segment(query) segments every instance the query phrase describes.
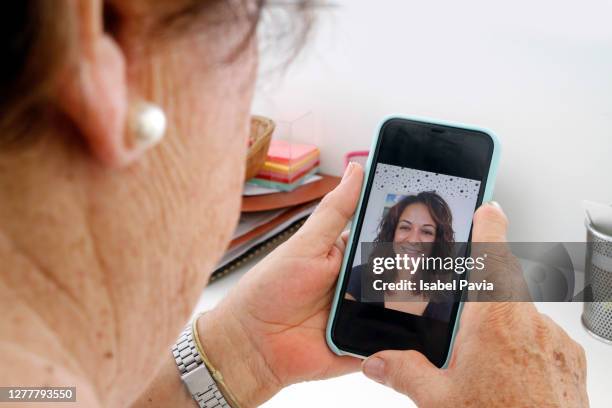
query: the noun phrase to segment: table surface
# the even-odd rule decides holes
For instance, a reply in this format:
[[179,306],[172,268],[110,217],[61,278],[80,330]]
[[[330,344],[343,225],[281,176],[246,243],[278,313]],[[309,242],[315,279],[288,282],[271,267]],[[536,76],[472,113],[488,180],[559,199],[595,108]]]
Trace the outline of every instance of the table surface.
[[[263,406],[267,408],[306,407],[348,407],[400,407],[404,408],[415,406],[408,398],[368,379],[359,372],[326,381],[307,382],[293,385],[283,390]],[[585,331],[580,321],[582,303],[539,303],[537,306],[540,311],[548,315],[567,331],[569,335],[583,346],[586,352],[588,364],[587,382],[591,406],[595,408],[611,406],[612,392],[609,385],[608,373],[612,367],[612,346],[595,339]],[[262,254],[245,263],[242,267],[206,288],[196,308],[197,312],[211,309],[227,294],[230,289],[250,267],[265,255]]]

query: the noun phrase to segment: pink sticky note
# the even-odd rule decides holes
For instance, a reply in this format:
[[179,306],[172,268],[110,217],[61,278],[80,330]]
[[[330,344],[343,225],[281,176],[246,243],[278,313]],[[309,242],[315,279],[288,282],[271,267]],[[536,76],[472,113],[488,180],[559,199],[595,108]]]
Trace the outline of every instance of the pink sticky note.
[[272,139],[268,152],[268,160],[280,163],[288,164],[292,162],[298,161],[308,155],[318,150],[317,146],[310,144],[291,143],[283,140],[276,140]]

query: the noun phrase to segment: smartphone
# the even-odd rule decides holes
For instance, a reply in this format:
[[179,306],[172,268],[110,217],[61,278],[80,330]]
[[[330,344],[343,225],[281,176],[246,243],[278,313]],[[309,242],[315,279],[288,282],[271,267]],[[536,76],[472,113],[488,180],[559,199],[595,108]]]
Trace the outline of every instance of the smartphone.
[[365,169],[366,175],[339,277],[327,326],[326,336],[329,347],[338,355],[350,355],[363,358],[379,351],[388,349],[403,350],[413,349],[422,352],[436,367],[445,367],[448,363],[462,308],[461,293],[457,293],[454,301],[395,302],[388,292],[376,292],[378,297],[365,299],[363,294],[370,281],[364,278],[364,265],[368,259],[368,244],[374,242],[391,242],[391,249],[396,242],[423,241],[437,242],[446,239],[470,244],[473,214],[482,203],[491,199],[500,149],[496,136],[490,131],[472,126],[398,115],[384,118],[377,129]]

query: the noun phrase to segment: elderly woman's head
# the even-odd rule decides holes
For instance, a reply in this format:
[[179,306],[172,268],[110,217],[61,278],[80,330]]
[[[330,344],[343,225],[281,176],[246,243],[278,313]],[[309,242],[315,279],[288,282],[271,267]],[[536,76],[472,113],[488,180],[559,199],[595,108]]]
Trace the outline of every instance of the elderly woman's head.
[[[33,267],[42,271],[95,316],[117,316],[117,332],[125,335],[147,318],[159,329],[176,330],[177,316],[186,317],[229,240],[239,214],[252,97],[257,67],[257,49],[255,32],[262,5],[262,0],[28,0],[2,5],[3,33],[0,43],[4,59],[0,82],[0,238],[31,258]],[[144,100],[162,107],[168,121],[164,140],[154,148],[142,149],[133,143],[130,131],[134,108]],[[122,315],[121,310],[133,309],[133,313]],[[152,298],[156,303],[156,313],[152,313]],[[99,339],[101,350],[108,339]],[[160,336],[164,348],[168,337]]]
[[[30,0],[3,6],[4,38],[0,39],[4,60],[0,84],[0,149],[1,187],[11,194],[11,200],[0,203],[0,215],[18,207],[24,213],[7,226],[9,233],[31,218],[42,229],[60,222],[67,237],[39,236],[41,243],[50,249],[66,240],[75,240],[77,250],[89,240],[95,243],[100,266],[111,269],[118,262],[139,262],[132,267],[146,269],[151,273],[164,271],[169,262],[179,259],[185,269],[197,271],[210,270],[225,247],[238,216],[257,59],[255,32],[263,0],[134,0],[126,1],[78,0]],[[130,134],[135,108],[145,101],[161,106],[168,120],[164,142],[152,149],[141,149]]]
[[[55,222],[63,224],[70,240],[85,235],[95,242],[102,267],[116,267],[116,262],[138,260],[137,268],[145,268],[151,273],[165,272],[169,261],[180,260],[185,269],[209,270],[226,244],[238,215],[251,100],[257,64],[254,32],[260,7],[257,1],[216,1],[212,0],[54,1],[26,1],[14,6],[13,37],[12,58],[5,58],[12,71],[2,79],[2,123],[0,159],[4,174],[12,173],[12,179],[4,180],[16,195],[15,199],[37,198],[38,206],[23,216],[41,217],[40,228]],[[130,142],[130,121],[136,120],[130,112],[142,101],[150,101],[165,110],[168,125],[164,141],[153,149],[143,151]]]

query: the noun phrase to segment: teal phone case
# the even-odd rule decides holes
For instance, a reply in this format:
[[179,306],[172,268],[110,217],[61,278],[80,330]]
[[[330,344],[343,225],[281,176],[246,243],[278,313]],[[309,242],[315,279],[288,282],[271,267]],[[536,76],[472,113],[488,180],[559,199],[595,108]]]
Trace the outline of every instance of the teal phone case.
[[[500,150],[501,148],[499,140],[493,132],[487,129],[465,124],[445,121],[413,116],[399,114],[385,116],[376,129],[370,149],[370,153],[364,171],[367,178],[370,177],[370,168],[372,164],[373,154],[378,142],[383,125],[388,121],[396,118],[422,122],[430,124],[448,126],[483,132],[487,134],[491,137],[493,144],[493,151],[483,198],[483,203],[490,201],[492,197],[496,175],[500,157]],[[331,336],[332,324],[336,315],[343,281],[348,260],[348,255],[356,243],[354,239],[355,228],[351,228],[348,242],[349,244],[346,249],[334,295],[326,329],[326,340],[329,347],[336,355],[349,355],[363,359],[365,356],[344,351],[338,348],[334,343]],[[454,325],[448,354],[445,362],[442,368],[446,368],[450,361],[463,307],[463,302],[461,302],[458,311]],[[365,187],[369,180],[366,178],[363,184],[356,213],[353,218],[354,220],[359,219],[365,194]]]

